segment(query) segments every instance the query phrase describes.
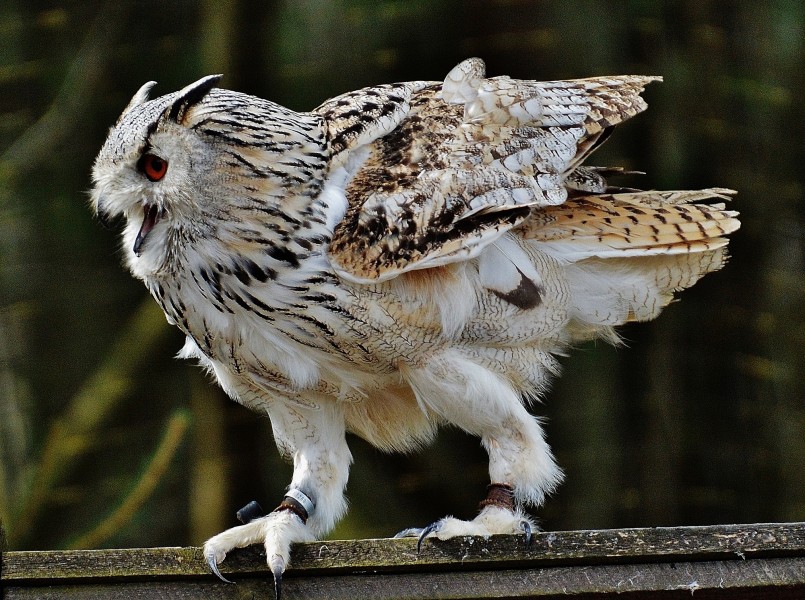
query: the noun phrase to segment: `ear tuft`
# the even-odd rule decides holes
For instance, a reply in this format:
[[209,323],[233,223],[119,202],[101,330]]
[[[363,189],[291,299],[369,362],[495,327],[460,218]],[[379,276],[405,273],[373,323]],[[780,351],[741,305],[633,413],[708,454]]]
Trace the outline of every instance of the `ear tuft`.
[[181,121],[189,108],[200,102],[221,79],[224,75],[219,74],[207,76],[187,86],[178,92],[177,97],[169,109],[168,117],[177,122]]
[[117,121],[118,124],[127,113],[135,107],[148,101],[150,90],[158,83],[154,81],[149,81],[140,87],[123,111]]

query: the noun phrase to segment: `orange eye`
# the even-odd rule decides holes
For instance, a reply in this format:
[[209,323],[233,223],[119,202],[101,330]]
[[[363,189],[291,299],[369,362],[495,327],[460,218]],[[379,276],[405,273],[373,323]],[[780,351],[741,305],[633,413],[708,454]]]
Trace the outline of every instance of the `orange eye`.
[[147,153],[142,156],[138,163],[138,168],[149,180],[154,182],[162,179],[166,174],[168,167],[167,161],[153,154]]

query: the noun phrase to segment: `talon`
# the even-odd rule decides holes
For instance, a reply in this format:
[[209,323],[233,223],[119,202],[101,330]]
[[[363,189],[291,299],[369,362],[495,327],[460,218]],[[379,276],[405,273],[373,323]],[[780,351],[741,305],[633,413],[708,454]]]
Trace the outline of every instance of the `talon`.
[[437,521],[433,523],[422,529],[419,535],[417,546],[417,553],[420,553],[423,541],[429,534],[434,532],[438,530],[441,521]]
[[282,580],[282,573],[274,573],[274,582],[275,600],[281,600]]
[[269,562],[269,566],[273,574],[275,595],[276,600],[281,600],[282,578],[285,568],[285,562],[279,555],[274,555]]
[[530,547],[532,542],[532,529],[530,523],[524,520],[520,522],[520,526],[523,531],[525,538],[525,548],[527,551]]
[[222,581],[229,584],[235,583],[223,576],[218,567],[214,551],[205,549],[204,553],[206,562],[211,571]]
[[393,537],[397,539],[409,537],[418,537],[421,533],[423,529],[421,528],[411,527],[413,528],[408,528],[397,533]]

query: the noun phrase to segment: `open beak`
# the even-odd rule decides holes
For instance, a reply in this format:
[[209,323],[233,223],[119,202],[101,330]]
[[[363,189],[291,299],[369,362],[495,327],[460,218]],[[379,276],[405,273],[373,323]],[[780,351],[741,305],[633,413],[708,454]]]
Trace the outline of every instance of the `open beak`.
[[162,209],[156,205],[152,204],[145,204],[143,208],[143,220],[139,231],[137,235],[133,246],[133,250],[136,255],[140,256],[142,246],[148,235],[158,222],[163,214]]

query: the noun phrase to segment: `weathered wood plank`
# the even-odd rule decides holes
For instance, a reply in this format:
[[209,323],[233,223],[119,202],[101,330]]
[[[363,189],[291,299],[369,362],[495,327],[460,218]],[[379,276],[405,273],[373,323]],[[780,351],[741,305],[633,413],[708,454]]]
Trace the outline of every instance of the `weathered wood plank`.
[[[551,599],[570,594],[593,597],[605,593],[627,593],[629,598],[717,597],[744,598],[805,598],[805,523],[537,533],[530,549],[525,549],[519,536],[428,541],[417,556],[415,540],[390,540],[331,541],[302,544],[294,548],[292,568],[285,574],[285,600],[296,598],[525,598]],[[271,597],[270,575],[257,549],[232,552],[222,570],[239,584],[226,586],[207,573],[199,548],[157,548],[145,549],[56,552],[4,552],[0,580],[5,585],[5,598],[228,598]]]
[[[332,600],[385,599],[529,598],[543,600],[556,600],[572,595],[577,598],[598,597],[603,594],[617,594],[631,600],[655,598],[722,598],[754,600],[758,599],[802,599],[805,595],[805,558],[793,559],[751,559],[745,563],[737,561],[597,565],[455,572],[427,572],[421,573],[369,572],[338,576],[330,575],[286,576],[283,597],[287,600],[307,598],[326,598]],[[4,597],[9,600],[26,599],[81,599],[132,598],[136,599],[203,598],[226,600],[274,597],[269,577],[256,578],[252,577],[230,585],[211,579],[142,581],[137,579],[103,583],[69,584],[46,586],[6,587]]]
[[[417,555],[415,539],[379,539],[314,542],[295,546],[292,559],[294,571],[320,571],[340,572],[366,569],[383,570],[457,568],[468,570],[493,562],[497,568],[509,568],[524,564],[535,565],[593,563],[635,560],[701,560],[721,558],[741,558],[779,554],[805,556],[805,523],[726,525],[700,527],[599,530],[536,533],[529,549],[523,547],[522,538],[511,536],[494,536],[487,540],[480,538],[459,538],[447,541],[427,540]],[[146,549],[14,552],[4,555],[3,580],[29,581],[96,577],[189,576],[208,574],[199,548],[144,548]],[[257,547],[233,552],[221,567],[225,574],[247,574],[267,572]]]

